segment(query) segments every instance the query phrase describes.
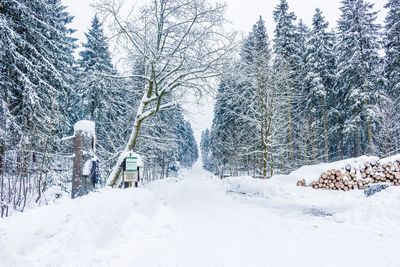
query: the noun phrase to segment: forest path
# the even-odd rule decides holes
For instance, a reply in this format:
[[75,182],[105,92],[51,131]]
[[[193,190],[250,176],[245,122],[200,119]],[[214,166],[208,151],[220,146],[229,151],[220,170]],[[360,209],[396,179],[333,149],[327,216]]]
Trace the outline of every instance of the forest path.
[[285,205],[273,198],[250,197],[234,193],[228,193],[225,182],[213,177],[197,163],[192,169],[184,171],[179,179],[168,179],[151,183],[144,188],[123,190],[107,189],[76,200],[64,200],[54,205],[28,211],[4,221],[0,226],[0,266],[123,266],[198,267],[219,266],[223,267],[264,266],[373,266],[396,266],[396,254],[390,251],[400,248],[400,243],[396,235],[392,237],[363,225],[343,224],[329,218],[312,216],[302,213],[295,204]]

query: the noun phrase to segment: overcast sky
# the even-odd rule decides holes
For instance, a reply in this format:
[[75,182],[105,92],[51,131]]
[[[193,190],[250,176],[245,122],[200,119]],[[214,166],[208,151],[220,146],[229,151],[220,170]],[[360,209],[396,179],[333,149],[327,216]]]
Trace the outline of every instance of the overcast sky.
[[[226,0],[224,1],[218,1],[227,3],[227,18],[236,30],[246,33],[250,31],[253,24],[257,21],[261,14],[266,22],[269,36],[272,40],[273,35],[274,25],[272,16],[273,10],[280,0]],[[290,10],[294,12],[298,19],[302,19],[307,25],[311,25],[312,17],[316,8],[319,7],[323,12],[331,27],[335,27],[340,14],[339,8],[341,0],[288,0]],[[91,0],[62,0],[64,5],[68,6],[70,13],[75,16],[72,27],[79,31],[75,34],[82,42],[85,41],[84,37],[84,33],[90,25],[91,20],[95,13],[90,6]],[[200,107],[194,108],[192,104],[190,110],[193,114],[190,116],[197,140],[200,141],[199,137],[202,130],[210,126],[212,118],[213,101],[207,101]],[[382,23],[386,14],[383,7],[387,0],[370,0],[375,6],[376,11],[380,10],[378,21]],[[132,5],[136,3],[136,0],[126,0],[127,2],[132,1]]]
[[[259,16],[262,15],[267,25],[269,35],[272,38],[274,26],[272,15],[273,11],[279,0],[227,0],[219,2],[227,3],[227,19],[233,24],[234,28],[242,32],[246,33],[250,31],[253,24],[257,21]],[[310,26],[315,9],[318,7],[323,11],[326,18],[329,22],[331,27],[335,27],[340,14],[339,9],[341,0],[288,0],[290,9],[295,13],[298,19],[301,19]],[[83,32],[90,26],[90,22],[95,13],[90,6],[91,0],[62,0],[65,5],[68,6],[70,13],[75,16],[73,27],[78,30],[77,37],[83,38]],[[375,4],[375,10],[382,10],[379,14],[379,22],[383,21],[385,14],[384,5],[387,0],[369,0]],[[125,0],[128,2],[136,3],[136,0]]]

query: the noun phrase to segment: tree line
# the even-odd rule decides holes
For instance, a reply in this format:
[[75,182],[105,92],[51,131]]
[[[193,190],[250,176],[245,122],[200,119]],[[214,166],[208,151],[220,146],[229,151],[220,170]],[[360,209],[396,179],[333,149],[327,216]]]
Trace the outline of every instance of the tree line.
[[[140,74],[146,71],[146,64],[142,57],[138,56],[128,64],[133,75],[124,79],[112,62],[108,39],[104,32],[102,22],[98,16],[94,17],[78,56],[74,56],[78,46],[73,34],[76,30],[69,28],[73,18],[62,4],[61,0],[3,0],[0,4],[0,187],[0,217],[7,216],[14,210],[22,211],[28,206],[39,205],[51,200],[54,192],[69,191],[71,176],[71,143],[61,141],[63,137],[73,135],[73,124],[83,119],[96,121],[97,153],[101,161],[102,176],[106,178],[127,141],[146,82]],[[162,178],[171,174],[180,167],[189,167],[195,162],[198,156],[197,146],[190,123],[184,117],[184,112],[181,106],[177,104],[159,112],[144,122],[138,138],[138,145],[134,150],[144,156],[146,168],[144,178],[149,180]]]
[[214,117],[211,129],[203,132],[201,143],[203,166],[221,175],[233,175],[246,174],[258,177],[269,177],[276,173],[286,173],[304,165],[338,160],[363,155],[389,156],[399,152],[399,144],[400,28],[400,0],[388,0],[385,6],[388,12],[383,27],[376,22],[377,14],[372,4],[365,0],[341,0],[341,14],[335,29],[330,29],[321,10],[317,8],[309,28],[290,11],[287,0],[281,0],[272,13],[276,25],[272,42],[268,36],[264,20],[260,18],[243,42],[235,63],[225,69],[218,87],[214,109]]

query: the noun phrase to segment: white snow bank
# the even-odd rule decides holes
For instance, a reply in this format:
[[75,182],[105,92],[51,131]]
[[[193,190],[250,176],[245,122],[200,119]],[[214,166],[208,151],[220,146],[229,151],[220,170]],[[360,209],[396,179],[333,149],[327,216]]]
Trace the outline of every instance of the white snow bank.
[[[142,189],[122,190],[105,189],[74,200],[68,199],[59,200],[55,204],[17,214],[0,222],[0,267],[2,266],[94,266],[102,255],[100,251],[112,246],[113,240],[119,238],[124,234],[122,227],[128,220],[134,221],[142,221],[153,216],[158,211],[159,203],[155,196],[146,190]],[[82,255],[75,259],[71,255]],[[83,254],[88,259],[82,260]],[[10,257],[4,259],[4,255]],[[3,265],[1,260],[6,261]]]
[[[363,164],[372,160],[377,160],[377,157],[370,157],[365,156],[357,158],[339,161],[337,162],[307,166],[302,167],[288,175],[280,175],[274,176],[270,179],[256,179],[249,177],[233,177],[224,179],[225,191],[249,197],[253,200],[257,199],[269,207],[281,210],[303,213],[312,210],[332,215],[329,217],[340,222],[363,223],[370,221],[380,222],[384,225],[393,225],[400,220],[400,187],[393,186],[369,198],[365,197],[363,190],[337,191],[315,190],[309,187],[298,187],[296,184],[298,180],[303,179],[308,183],[318,179],[322,172],[333,169],[340,169],[349,164],[354,168],[358,168]],[[382,163],[395,160],[400,159],[400,155],[380,160]]]
[[86,120],[82,120],[75,123],[74,128],[74,133],[78,132],[76,131],[81,131],[86,133],[94,137],[95,135],[95,123],[94,121]]
[[289,175],[275,176],[271,179],[261,180],[246,177],[230,178],[221,180],[204,171],[199,164],[192,169],[182,171],[179,178],[172,178],[150,183],[145,188],[121,190],[117,189],[105,189],[74,200],[59,200],[53,205],[28,211],[0,221],[0,266],[57,266],[104,267],[113,266],[176,267],[180,266],[201,267],[234,267],[295,266],[302,267],[325,266],[400,266],[400,260],[397,254],[400,244],[400,231],[397,231],[400,218],[400,189],[392,187],[366,199],[361,191],[322,191],[296,186],[296,177]]

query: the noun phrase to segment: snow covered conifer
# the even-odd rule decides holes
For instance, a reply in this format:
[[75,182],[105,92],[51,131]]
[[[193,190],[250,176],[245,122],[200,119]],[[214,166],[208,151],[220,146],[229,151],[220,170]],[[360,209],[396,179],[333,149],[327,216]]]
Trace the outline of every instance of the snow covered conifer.
[[379,31],[380,27],[376,22],[376,18],[377,12],[373,11],[373,4],[363,0],[343,0],[341,8],[341,16],[338,22],[338,45],[336,50],[338,69],[338,74],[336,86],[336,90],[340,97],[344,108],[339,108],[343,121],[343,154],[346,156],[359,156],[366,153],[372,153],[374,150],[373,146],[374,130],[374,117],[372,107],[378,98],[381,75],[379,68],[380,61],[379,52],[380,47],[379,40]]
[[276,24],[274,40],[274,52],[275,56],[274,67],[275,72],[278,72],[281,78],[276,86],[281,91],[284,96],[285,106],[285,111],[284,111],[287,123],[287,129],[285,130],[285,134],[278,149],[283,152],[281,158],[284,158],[291,163],[294,163],[295,154],[294,117],[294,103],[296,96],[296,66],[298,63],[298,53],[296,43],[296,27],[294,23],[296,19],[296,17],[293,12],[289,12],[289,8],[287,0],[281,0],[275,9],[273,13],[274,20]]
[[[2,101],[2,118],[1,129],[5,134],[2,154],[11,156],[13,160],[9,161],[7,167],[13,174],[18,173],[18,178],[23,177],[12,182],[13,186],[19,186],[20,191],[15,191],[11,187],[9,192],[15,192],[14,197],[27,199],[29,195],[20,193],[36,190],[43,190],[44,186],[42,179],[35,179],[37,173],[32,174],[32,170],[39,172],[49,169],[52,165],[52,160],[42,155],[58,151],[60,147],[58,140],[62,132],[60,126],[65,119],[65,115],[61,107],[62,96],[70,87],[72,79],[69,77],[73,62],[72,52],[74,47],[74,40],[69,38],[70,31],[67,25],[71,22],[71,18],[58,1],[20,0],[16,1],[6,0],[1,3],[0,18],[1,22],[0,39],[4,53],[0,53],[0,78]],[[26,201],[12,207],[15,209],[24,209]],[[51,181],[46,181],[47,186],[51,185]],[[40,158],[41,168],[37,167]],[[40,201],[40,195],[35,201]],[[34,197],[35,193],[29,196]]]
[[310,37],[307,42],[306,63],[307,72],[306,77],[307,86],[308,91],[306,103],[306,110],[308,115],[310,143],[313,161],[322,160],[329,161],[330,131],[330,110],[329,106],[335,104],[331,102],[335,81],[335,76],[336,72],[335,68],[334,45],[334,36],[328,31],[328,22],[326,22],[321,10],[316,9],[313,19],[312,28],[310,33]]
[[[247,77],[251,92],[244,100],[251,101],[252,103],[243,108],[243,112],[251,112],[256,113],[254,117],[247,114],[248,120],[253,122],[253,126],[248,129],[253,136],[249,134],[248,138],[252,137],[250,144],[260,144],[252,149],[255,151],[260,150],[262,176],[266,178],[269,162],[269,157],[272,157],[271,150],[271,138],[274,121],[272,119],[274,100],[274,91],[271,84],[271,74],[272,74],[270,62],[271,58],[270,44],[264,21],[261,16],[254,26],[252,30],[243,46],[242,53],[243,68],[245,77]],[[253,128],[258,129],[259,133],[254,133]],[[272,166],[269,165],[270,173],[272,173]],[[253,109],[249,109],[248,106],[253,106]]]
[[187,121],[182,120],[184,121],[177,125],[184,130],[183,131],[180,136],[178,135],[180,142],[180,151],[179,155],[178,160],[183,167],[191,167],[197,161],[198,157],[198,149],[191,124]]
[[[71,79],[67,78],[73,63],[72,51],[74,46],[74,39],[68,39],[68,24],[71,20],[58,1],[21,1],[4,1],[1,16],[4,22],[0,38],[5,45],[6,52],[2,57],[1,80],[4,85],[6,105],[13,122],[14,134],[18,136],[24,136],[24,143],[14,137],[14,141],[20,145],[29,143],[33,149],[40,149],[44,147],[44,143],[50,138],[56,137],[59,132],[58,127],[63,119],[59,101],[63,91],[70,86]],[[49,147],[54,148],[54,139]],[[63,11],[63,19],[60,18]]]
[[209,129],[207,129],[202,132],[201,137],[200,146],[202,159],[202,163],[203,167],[207,170],[212,171],[212,163],[211,144],[210,133]]
[[79,92],[80,100],[77,112],[80,119],[87,119],[95,121],[97,126],[97,138],[99,143],[100,151],[105,156],[109,156],[119,150],[126,137],[126,125],[133,116],[125,116],[131,113],[136,104],[135,99],[131,98],[134,90],[128,90],[129,83],[121,79],[115,78],[117,71],[113,65],[106,36],[104,34],[103,27],[98,17],[96,15],[92,21],[91,27],[86,34],[87,42],[83,44],[83,50],[79,53],[80,57],[78,61],[79,65]]
[[[400,0],[388,0],[385,7],[388,11],[385,21],[384,44],[385,55],[384,64],[384,75],[386,82],[386,91],[387,97],[382,99],[382,103],[379,103],[383,110],[381,110],[379,118],[379,131],[386,133],[379,140],[383,140],[383,142],[378,142],[381,146],[381,150],[386,150],[387,154],[383,155],[389,155],[389,151],[393,153],[397,153],[400,146],[398,120],[398,114],[400,111],[400,41]],[[387,126],[386,123],[390,123]]]
[[387,81],[388,91],[393,100],[400,98],[400,38],[399,40],[400,32],[400,0],[388,0],[385,6],[388,9],[388,13],[385,19],[384,50],[385,48],[385,77]]
[[[107,108],[107,104],[110,97],[109,87],[113,84],[111,84],[112,79],[105,75],[116,75],[116,71],[112,64],[107,40],[103,32],[102,26],[97,16],[95,16],[92,21],[91,27],[86,35],[87,41],[83,46],[84,50],[79,53],[80,57],[79,62],[81,74],[80,75],[81,92],[83,105],[83,115],[89,119],[95,120],[102,117],[102,113],[105,113]],[[115,89],[111,87],[111,91],[115,91]]]

